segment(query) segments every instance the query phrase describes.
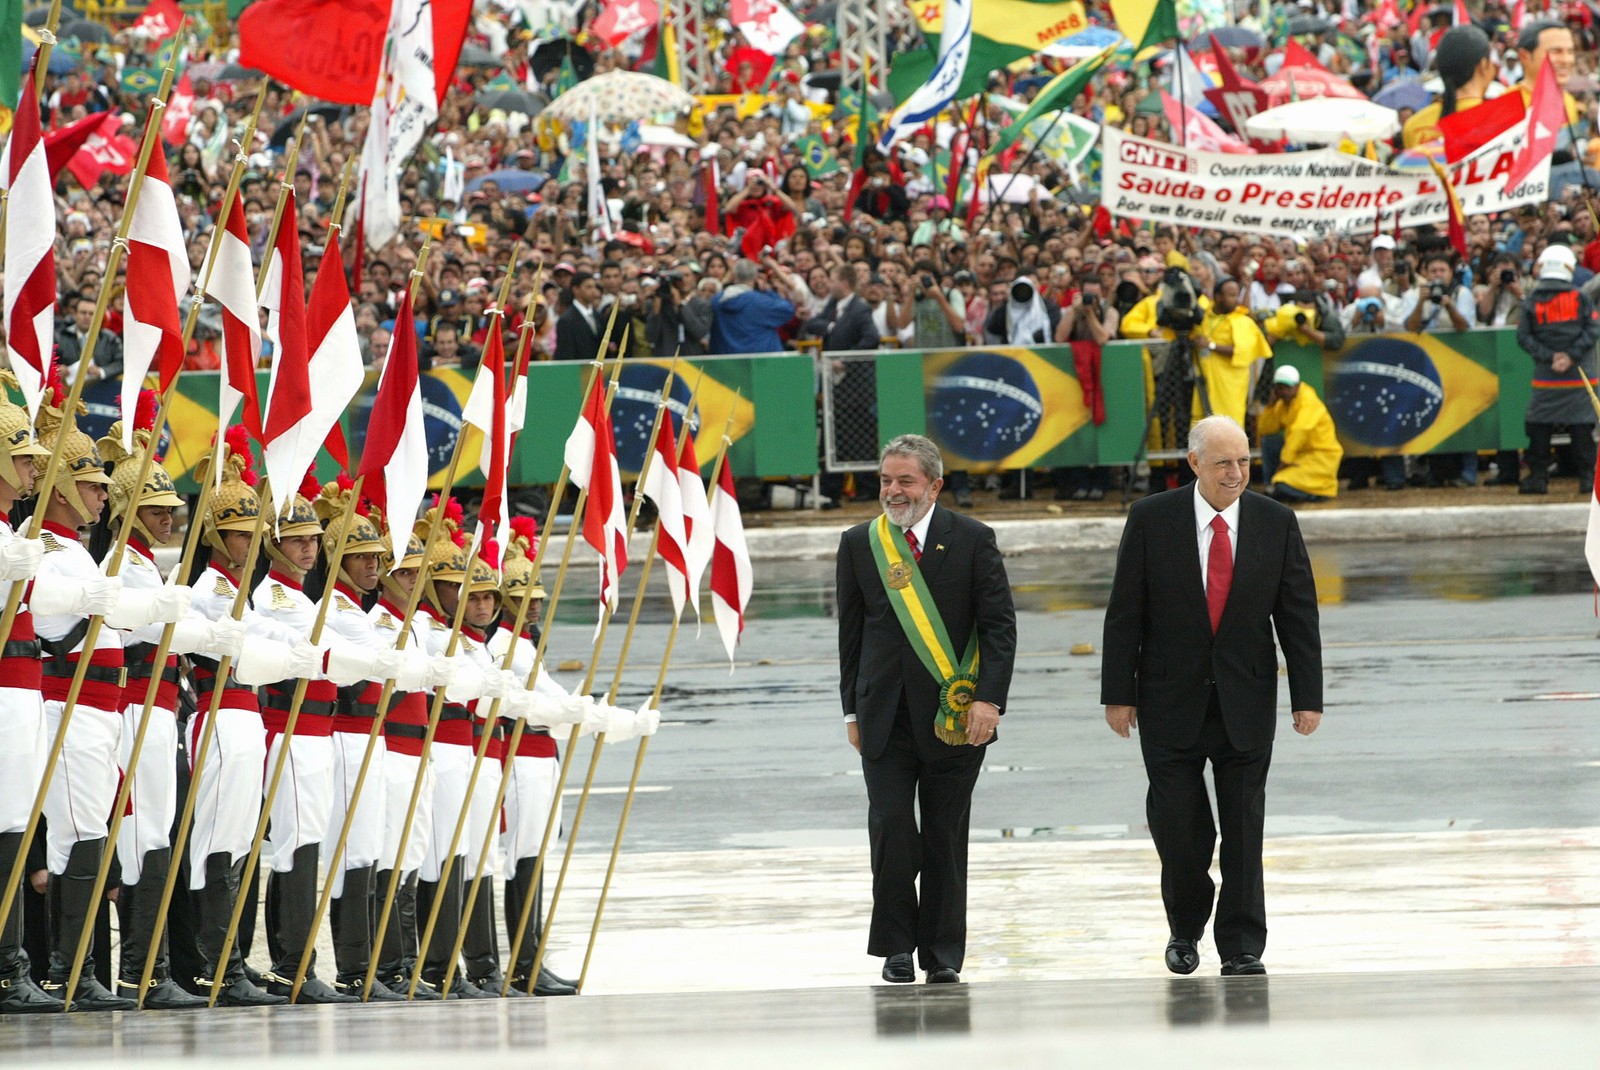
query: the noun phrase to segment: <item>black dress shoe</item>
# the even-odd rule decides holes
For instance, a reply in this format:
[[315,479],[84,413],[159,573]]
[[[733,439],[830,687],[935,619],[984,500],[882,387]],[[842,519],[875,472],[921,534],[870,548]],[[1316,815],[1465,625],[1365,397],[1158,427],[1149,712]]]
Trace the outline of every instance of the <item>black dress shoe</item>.
[[[242,975],[234,981],[225,985],[217,997],[217,1005],[227,1007],[257,1007],[286,1005],[288,1001],[286,996],[273,995],[253,983],[248,976]],[[208,977],[195,979],[203,991],[209,988],[212,979]]]
[[[91,1012],[100,1011],[124,1011],[137,1009],[137,1003],[133,1000],[118,996],[105,987],[90,973],[80,977],[72,1000],[75,1010]],[[42,986],[46,994],[60,999],[65,997],[66,981],[48,981]]]
[[[169,979],[154,980],[145,994],[141,1005],[144,1010],[191,1010],[209,1006],[206,999],[190,994]],[[118,979],[118,990],[137,1001],[139,986],[137,980],[131,982]]]
[[0,1015],[16,1014],[60,1013],[66,1008],[61,1000],[47,993],[24,972],[21,976],[0,980]]
[[897,984],[904,984],[915,983],[916,977],[912,956],[909,952],[888,956],[882,971],[882,976],[885,981]]
[[960,977],[958,971],[949,967],[937,967],[927,972],[926,984],[953,984],[960,983]]
[[1233,957],[1223,962],[1221,968],[1221,976],[1265,976],[1267,971],[1260,959],[1256,956],[1248,954],[1242,954]]
[[1200,963],[1196,940],[1175,937],[1168,941],[1165,952],[1166,967],[1175,974],[1186,975],[1194,973]]
[[[548,967],[541,966],[533,991],[533,996],[544,997],[571,996],[579,994],[575,982],[562,978],[550,971]],[[511,987],[514,992],[525,993],[527,989],[527,977],[520,976],[512,979]]]
[[[469,999],[496,999],[500,996],[498,989],[489,992],[479,988],[466,979],[459,971],[452,979],[450,990],[442,994],[446,1000]],[[433,983],[436,991],[439,985]]]
[[342,994],[353,997],[359,1001],[375,1003],[384,1002],[407,1002],[405,993],[392,990],[375,977],[369,990],[365,984],[365,975],[359,975],[346,980],[336,980],[334,988]]
[[[306,977],[301,985],[298,995],[292,998],[296,1005],[346,1004],[361,1002],[358,997],[341,993],[332,986],[315,977]],[[293,988],[293,979],[286,979],[271,973],[268,977],[268,992],[289,998]]]
[[495,972],[479,977],[468,978],[471,985],[497,998],[502,997],[502,989],[505,998],[527,998],[528,994],[525,983],[520,986],[514,983],[507,985],[503,972],[496,970]]

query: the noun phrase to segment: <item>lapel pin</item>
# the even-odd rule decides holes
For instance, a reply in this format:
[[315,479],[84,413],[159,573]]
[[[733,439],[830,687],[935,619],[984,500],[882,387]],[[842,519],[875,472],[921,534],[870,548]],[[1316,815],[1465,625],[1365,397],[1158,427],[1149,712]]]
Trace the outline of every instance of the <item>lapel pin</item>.
[[936,544],[936,550],[941,551],[945,551],[945,546],[942,544]]

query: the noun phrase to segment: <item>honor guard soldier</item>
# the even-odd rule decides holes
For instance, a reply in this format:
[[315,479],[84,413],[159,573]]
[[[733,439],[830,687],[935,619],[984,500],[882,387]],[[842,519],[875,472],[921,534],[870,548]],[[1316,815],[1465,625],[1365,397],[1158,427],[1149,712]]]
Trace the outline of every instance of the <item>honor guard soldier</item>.
[[[508,935],[514,937],[527,897],[534,896],[530,927],[512,965],[512,988],[524,992],[542,932],[542,889],[535,886],[533,879],[560,772],[556,742],[541,720],[556,720],[533,702],[524,714],[521,702],[514,702],[511,717],[527,716],[528,723],[515,752],[506,758],[505,831],[502,841],[507,863],[505,916]],[[501,620],[486,644],[496,664],[503,664],[508,650],[513,651],[511,671],[513,679],[526,682],[534,664],[539,636],[537,623],[546,593],[534,568],[538,524],[530,516],[511,519],[512,537],[503,559]],[[532,692],[552,705],[572,706],[575,700],[541,666]],[[574,995],[577,987],[542,965],[533,990],[536,996]],[[512,634],[516,611],[524,597],[531,598],[521,634]],[[561,828],[560,808],[555,811],[555,829]]]
[[[48,745],[41,694],[40,652],[26,590],[0,655],[0,880],[9,880],[16,863],[46,761]],[[14,504],[33,490],[35,458],[46,458],[50,453],[36,442],[27,411],[11,403],[0,389],[0,446],[6,453],[0,461],[0,606],[9,598],[12,583],[29,583],[37,573],[45,550],[41,541],[19,537],[6,521]],[[19,886],[9,913],[0,919],[0,1014],[61,1012],[63,1001],[45,993],[32,979],[29,958],[23,946],[23,900]]]
[[[317,650],[302,639],[290,645],[275,637],[279,630],[247,605],[241,619],[245,627],[244,646],[229,678],[223,681],[212,742],[189,789],[197,794],[190,846],[191,878],[197,945],[206,966],[206,975],[195,980],[203,995],[213,983],[260,813],[266,744],[256,685],[315,672],[321,660]],[[223,473],[205,514],[200,559],[205,566],[194,586],[193,607],[211,622],[231,617],[261,510],[245,429],[237,425],[228,431]],[[269,1006],[287,1003],[287,998],[263,991],[247,977],[237,941],[230,950],[217,1003],[224,1006]],[[187,728],[191,766],[197,762],[217,678],[218,662],[195,654],[193,680],[200,709]],[[198,482],[211,478],[206,458],[194,470]]]
[[[397,863],[402,873],[379,955],[377,977],[393,990],[406,990],[418,956],[417,874],[432,846],[434,777],[429,763],[402,858],[400,840],[423,755],[432,689],[448,677],[448,661],[430,657],[430,682],[424,688],[403,693],[397,688],[391,699],[384,726],[384,837],[375,887],[380,909]],[[369,613],[376,633],[394,647],[405,634],[405,649],[416,657],[428,657],[428,642],[416,621],[407,619],[406,610],[424,560],[423,538],[412,534],[398,563],[386,549],[385,562],[392,562],[382,575],[378,601]],[[422,980],[411,998],[424,1001],[441,999],[437,990]]]
[[[382,631],[362,603],[373,598],[379,586],[387,544],[364,503],[352,502],[353,484],[344,474],[324,486],[313,505],[325,526],[322,540],[325,568],[332,568],[340,531],[349,526],[327,617],[327,628],[370,664],[369,679],[339,689],[333,736],[333,807],[329,832],[343,828],[386,679],[393,679],[396,694],[418,693],[429,681],[427,653],[416,646],[402,652],[393,648],[394,629]],[[334,886],[331,919],[337,972],[336,989],[360,999],[373,951],[372,901],[375,872],[385,841],[385,777],[386,749],[381,735],[375,745],[338,872],[328,875]],[[369,1001],[404,1001],[405,997],[375,978]]]
[[[61,477],[47,499],[35,504],[42,512],[44,551],[31,603],[42,648],[42,690],[47,726],[52,738],[61,730],[72,680],[82,658],[89,661],[67,728],[65,743],[45,800],[47,866],[49,870],[54,942],[45,990],[86,1010],[129,1010],[137,1004],[105,988],[94,975],[91,937],[75,994],[66,991],[84,926],[93,926],[97,906],[92,897],[108,835],[109,818],[121,778],[118,767],[124,670],[121,630],[181,619],[190,594],[185,587],[149,591],[125,589],[120,579],[106,577],[79,538],[79,528],[95,524],[106,506],[109,482],[92,439],[78,429],[72,416],[47,404],[40,414],[45,446],[60,452]],[[85,650],[92,615],[105,616],[91,649]]]
[[[338,686],[355,684],[370,667],[368,656],[325,627],[320,637],[319,660],[327,669],[303,674],[307,682],[282,779],[271,803],[270,830],[261,855],[269,871],[266,895],[266,925],[272,968],[267,976],[269,992],[289,996],[303,949],[309,940],[316,907],[320,849],[333,808],[334,747],[333,738]],[[287,641],[314,633],[319,608],[302,590],[306,573],[316,565],[324,529],[307,495],[320,496],[321,487],[309,479],[289,500],[266,549],[273,564],[252,595],[253,608]],[[276,770],[299,679],[287,678],[267,685],[262,696],[262,716],[267,732],[268,754],[265,770]],[[344,994],[314,976],[314,956],[295,1002],[309,1004],[357,1002],[357,996]]]
[[[184,616],[174,624],[168,656],[158,670],[154,660],[165,627],[153,624],[123,632],[126,683],[123,689],[120,763],[124,776],[133,776],[128,813],[120,827],[117,849],[122,881],[117,902],[121,933],[118,993],[136,999],[149,956],[156,958],[142,1006],[149,1011],[205,1007],[206,1001],[181,989],[170,979],[165,933],[158,947],[149,944],[171,864],[171,833],[177,805],[178,707],[178,655],[201,654],[213,658],[240,655],[245,626],[229,617],[212,623],[189,604],[191,593],[184,591]],[[125,450],[120,420],[98,443],[101,455],[112,465],[107,521],[97,527],[93,543],[103,552],[131,509],[132,528],[119,575],[126,590],[156,595],[167,591],[152,550],[173,539],[176,509],[184,504],[168,472],[155,460],[142,486],[137,483],[142,456],[154,434],[155,394],[145,390],[136,408],[132,453]],[[159,676],[137,768],[129,768],[152,676]]]
[[[431,850],[421,866],[418,905],[421,917],[430,912],[436,896],[444,899],[430,944],[420,950],[425,962],[422,978],[436,987],[441,985],[462,919],[463,873],[470,831],[459,839],[448,879],[441,883],[445,853],[449,850],[457,819],[468,802],[467,787],[474,761],[476,715],[468,704],[480,699],[506,696],[508,675],[500,672],[484,673],[459,644],[445,691],[445,701],[430,756],[435,776]],[[425,635],[430,654],[446,654],[468,566],[459,505],[453,499],[444,502],[442,523],[448,537],[433,539],[423,570],[424,589],[419,624]],[[455,971],[447,998],[498,998],[498,994],[481,990],[459,971]],[[468,959],[481,950],[481,943],[469,940],[462,945]],[[427,535],[426,521],[417,526],[418,534]]]

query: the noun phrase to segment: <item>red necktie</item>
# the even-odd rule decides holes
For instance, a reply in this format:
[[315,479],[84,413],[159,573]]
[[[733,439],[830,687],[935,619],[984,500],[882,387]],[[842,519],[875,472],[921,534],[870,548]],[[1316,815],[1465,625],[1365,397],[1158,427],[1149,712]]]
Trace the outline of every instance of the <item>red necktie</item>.
[[1233,554],[1228,535],[1229,527],[1220,513],[1213,518],[1210,525],[1214,533],[1209,547],[1206,593],[1211,625],[1214,635],[1218,629],[1230,589],[1233,572]]
[[911,529],[906,529],[905,536],[915,560],[919,562],[922,552],[917,538]]

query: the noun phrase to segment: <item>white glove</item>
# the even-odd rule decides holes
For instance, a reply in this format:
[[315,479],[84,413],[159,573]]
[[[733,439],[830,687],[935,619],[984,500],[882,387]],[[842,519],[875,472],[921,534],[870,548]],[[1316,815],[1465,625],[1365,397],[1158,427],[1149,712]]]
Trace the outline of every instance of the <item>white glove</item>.
[[401,662],[400,652],[393,650],[372,650],[339,643],[329,647],[325,677],[340,687],[348,687],[366,680],[384,681],[394,677],[398,674]]
[[485,671],[486,686],[483,694],[483,698],[503,700],[516,691],[521,690],[521,683],[509,670],[495,669]]
[[246,686],[257,686],[280,681],[295,675],[290,669],[294,651],[288,644],[275,640],[257,638],[243,648],[234,667],[234,675],[239,683]]
[[585,709],[579,732],[581,736],[599,735],[605,732],[611,723],[611,717],[608,711],[616,708],[600,702],[595,702]]
[[434,689],[441,688],[447,688],[454,676],[454,665],[451,659],[442,654],[434,654],[426,658],[423,682],[423,687]]
[[291,647],[288,667],[290,671],[285,678],[316,680],[322,678],[321,674],[324,658],[324,651],[301,639]]
[[[211,630],[211,622],[197,615],[188,615],[173,625],[169,652],[173,654],[188,654],[202,651],[210,655],[211,650],[207,643]],[[237,654],[236,650],[231,653]]]
[[105,615],[117,606],[123,582],[117,577],[96,576],[82,579],[53,578],[47,585],[36,585],[29,599],[30,608],[35,614],[43,616],[80,616]]
[[552,728],[583,723],[591,707],[595,705],[594,699],[587,695],[568,695],[555,700],[547,726]]
[[422,690],[427,684],[430,668],[429,659],[412,650],[401,651],[396,650],[391,652],[396,655],[398,664],[393,675],[395,690],[401,692],[416,692]]
[[636,734],[636,717],[633,711],[615,706],[607,708],[607,716],[606,743],[621,743],[632,739]]
[[104,614],[107,626],[121,630],[129,630],[156,624],[176,623],[189,611],[193,589],[187,586],[175,585],[152,590],[139,590],[123,587],[117,597],[114,607]]
[[466,657],[458,655],[451,660],[451,675],[445,686],[446,699],[453,703],[465,703],[482,697],[489,685],[484,672],[478,665]]
[[246,628],[243,622],[228,616],[210,623],[204,645],[197,649],[208,652],[218,658],[225,657],[239,658],[242,652],[246,635]]
[[511,695],[512,715],[525,720],[531,725],[547,728],[564,723],[562,702],[535,690],[526,690],[520,689]]
[[641,708],[635,713],[635,736],[640,737],[653,736],[658,731],[661,719],[661,712],[655,709]]
[[36,576],[44,553],[44,546],[42,540],[22,538],[12,539],[0,546],[0,580],[7,581],[27,580]]

